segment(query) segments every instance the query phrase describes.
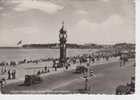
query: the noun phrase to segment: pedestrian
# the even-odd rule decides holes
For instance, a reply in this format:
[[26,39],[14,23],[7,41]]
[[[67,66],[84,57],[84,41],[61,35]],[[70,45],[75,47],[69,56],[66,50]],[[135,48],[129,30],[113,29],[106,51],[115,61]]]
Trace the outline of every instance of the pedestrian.
[[5,65],[4,73],[8,72],[7,71],[6,67]]
[[50,71],[48,68],[47,72],[49,73]]
[[56,60],[53,60],[53,66],[55,69],[56,72],[57,70],[57,65]]
[[47,71],[47,66],[45,66],[45,69],[44,67],[45,70],[45,74]]
[[37,75],[40,75],[41,74],[40,69],[37,73]]
[[57,67],[55,63],[55,71],[57,71]]
[[68,70],[68,64],[66,62],[65,66],[66,64],[66,70]]
[[13,73],[12,78],[12,79],[16,79],[16,70],[13,70],[12,75]]
[[11,73],[9,68],[8,73],[8,79],[11,79]]
[[3,67],[1,70],[1,73],[3,73]]
[[122,66],[123,60],[122,56],[120,56],[120,68]]
[[91,66],[90,65],[89,61],[87,64],[87,67]]
[[14,71],[12,71],[11,76],[12,74],[12,79],[14,79]]

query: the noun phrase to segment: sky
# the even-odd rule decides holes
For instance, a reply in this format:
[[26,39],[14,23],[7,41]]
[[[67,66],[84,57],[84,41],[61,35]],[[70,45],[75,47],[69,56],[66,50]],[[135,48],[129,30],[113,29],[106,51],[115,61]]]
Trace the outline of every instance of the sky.
[[18,41],[22,40],[24,44],[28,44],[32,43],[32,44],[59,43],[59,31],[62,26],[62,22],[64,21],[64,27],[67,32],[68,36],[67,43],[77,43],[81,44],[86,43],[109,44],[120,43],[124,42],[131,43],[135,43],[135,9],[134,0],[0,0],[0,46],[17,46]]

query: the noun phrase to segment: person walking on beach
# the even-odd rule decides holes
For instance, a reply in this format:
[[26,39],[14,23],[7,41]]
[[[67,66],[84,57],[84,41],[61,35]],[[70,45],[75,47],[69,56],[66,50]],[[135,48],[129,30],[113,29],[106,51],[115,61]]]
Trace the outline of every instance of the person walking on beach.
[[57,65],[56,60],[53,60],[53,69],[54,67],[56,72],[57,70]]
[[68,64],[65,64],[66,68],[67,71],[68,69]]
[[13,70],[12,73],[12,79],[16,79],[16,70]]
[[67,71],[70,65],[68,62],[66,64],[65,62],[66,69]]
[[14,79],[14,73],[13,69],[11,73],[12,79]]
[[57,71],[57,65],[55,63],[54,68],[55,66],[55,71]]
[[124,64],[125,66],[125,60],[126,58],[122,56],[120,56],[120,66],[121,68]]
[[5,65],[4,73],[8,72],[7,71],[6,67]]
[[40,75],[41,74],[40,69],[37,73],[37,75]]
[[14,79],[16,79],[16,70],[14,70]]
[[47,66],[45,66],[45,69],[44,67],[45,70],[45,74],[47,71]]
[[11,75],[12,76],[11,78],[12,80],[14,75],[12,74],[14,74],[12,70]]
[[12,79],[11,78],[10,68],[8,71],[8,79]]

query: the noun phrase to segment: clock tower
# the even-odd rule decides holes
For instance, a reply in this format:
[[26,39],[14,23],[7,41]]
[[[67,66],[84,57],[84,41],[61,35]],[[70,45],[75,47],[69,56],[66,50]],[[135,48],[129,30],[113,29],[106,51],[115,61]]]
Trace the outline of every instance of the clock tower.
[[66,47],[67,37],[67,33],[65,29],[64,31],[64,22],[62,23],[62,27],[59,32],[60,32],[59,35],[60,46],[59,44],[60,48],[60,56],[59,61],[60,67],[65,67],[66,61]]

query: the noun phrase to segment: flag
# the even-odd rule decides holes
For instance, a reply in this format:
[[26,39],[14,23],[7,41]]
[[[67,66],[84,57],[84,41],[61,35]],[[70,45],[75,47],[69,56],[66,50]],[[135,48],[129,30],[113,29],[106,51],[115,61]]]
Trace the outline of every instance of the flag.
[[21,40],[16,44],[18,45],[22,44],[22,40]]

